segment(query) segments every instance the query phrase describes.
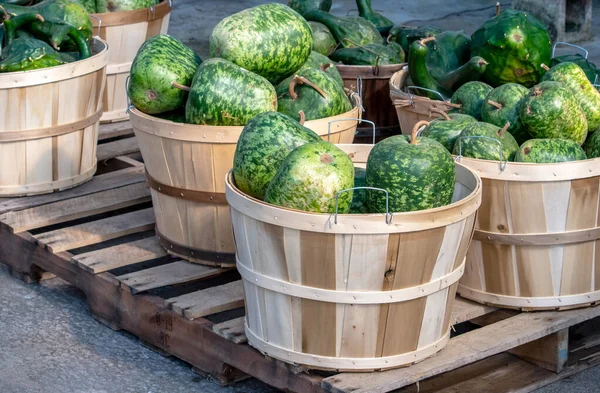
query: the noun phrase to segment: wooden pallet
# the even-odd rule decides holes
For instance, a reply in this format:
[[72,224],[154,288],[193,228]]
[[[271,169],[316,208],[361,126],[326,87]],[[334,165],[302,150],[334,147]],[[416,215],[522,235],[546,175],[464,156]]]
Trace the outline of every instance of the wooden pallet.
[[59,193],[19,199],[0,199],[0,260],[12,274],[28,282],[35,282],[52,273],[85,292],[92,316],[114,329],[124,329],[137,336],[141,342],[165,354],[176,356],[223,385],[252,375],[276,388],[291,392],[387,392],[397,390],[401,392],[527,392],[594,365],[600,357],[600,336],[594,335],[600,312],[600,307],[558,312],[526,313],[498,310],[457,298],[452,317],[456,331],[446,348],[436,356],[408,368],[363,374],[313,372],[266,357],[248,345],[243,328],[243,294],[241,281],[236,271],[190,264],[168,255],[159,245],[154,236],[154,217],[144,173],[128,123],[102,125],[98,154],[102,164],[99,174],[82,186]]

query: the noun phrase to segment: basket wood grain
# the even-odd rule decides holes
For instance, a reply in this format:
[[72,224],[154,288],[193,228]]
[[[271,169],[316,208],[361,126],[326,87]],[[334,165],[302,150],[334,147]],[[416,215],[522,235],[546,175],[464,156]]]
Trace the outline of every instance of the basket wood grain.
[[459,287],[460,296],[483,303],[504,307],[526,310],[563,309],[592,305],[600,300],[600,230],[599,219],[600,159],[554,164],[540,164],[508,163],[503,171],[499,162],[462,158],[461,162],[479,174],[483,181],[483,201],[477,220],[474,239],[467,256],[467,268]]
[[447,112],[451,107],[444,101],[432,100],[428,98],[410,94],[405,91],[407,80],[409,76],[408,67],[405,66],[391,77],[389,83],[391,100],[395,108],[401,130],[403,134],[410,135],[415,124],[419,121],[423,120],[430,121],[440,117],[440,114],[430,112],[433,109],[441,110]]
[[109,62],[107,68],[106,86],[103,98],[104,112],[101,119],[102,123],[128,120],[127,112],[128,102],[126,88],[126,82],[134,59],[140,46],[148,39],[159,34],[166,34],[168,29],[170,13],[172,9],[170,1],[163,1],[154,7],[129,11],[100,13],[92,14],[92,20],[95,32],[99,30],[100,37],[108,43],[111,49],[109,55]]
[[102,111],[102,99],[108,55],[108,44],[96,38],[92,44],[93,56],[87,59],[55,67],[37,70],[6,73],[0,73],[0,100],[3,104],[3,113],[0,117],[0,197],[21,196],[49,193],[73,187],[90,179],[96,171],[96,151],[99,121]]
[[[230,205],[237,248],[237,266],[243,279],[246,303],[246,335],[251,345],[269,356],[288,362],[316,369],[358,371],[385,369],[412,364],[432,355],[443,348],[449,337],[450,317],[457,285],[464,268],[465,255],[471,238],[476,212],[481,200],[481,183],[479,178],[466,168],[457,163],[457,180],[453,204],[428,211],[395,214],[390,225],[386,224],[386,214],[358,215],[340,215],[336,218],[327,214],[315,214],[280,208],[247,196],[236,188],[230,174],[227,179],[227,199]],[[360,167],[364,165],[371,146],[351,145],[342,147]]]
[[[375,66],[362,66],[344,65],[340,64],[336,66],[344,82],[345,87],[356,92],[361,96],[364,110],[363,118],[371,121],[375,123],[377,140],[400,133],[399,123],[395,108],[393,104],[390,100],[390,86],[389,82],[392,75],[403,68],[406,64],[399,64]],[[362,139],[366,142],[372,141],[372,131],[371,127],[359,127],[357,138]]]
[[[229,209],[225,200],[225,175],[232,167],[237,142],[242,131],[242,126],[223,127],[194,125],[172,122],[147,115],[136,109],[131,109],[130,116],[146,167],[151,190],[158,234],[164,247],[172,254],[193,262],[207,265],[228,267],[235,265],[235,251]],[[325,140],[329,138],[332,143],[352,143],[358,122],[355,118],[360,118],[360,109],[357,105],[349,112],[333,117],[306,122],[305,126],[312,129]]]

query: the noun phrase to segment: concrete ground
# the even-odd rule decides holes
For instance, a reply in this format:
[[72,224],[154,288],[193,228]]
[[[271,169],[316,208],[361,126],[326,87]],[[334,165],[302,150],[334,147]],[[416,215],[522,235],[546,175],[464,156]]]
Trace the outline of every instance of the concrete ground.
[[[178,393],[273,392],[270,388],[252,379],[224,389],[190,371],[190,366],[176,359],[163,357],[140,345],[135,337],[123,332],[114,332],[92,319],[81,294],[60,279],[49,280],[39,285],[25,285],[0,270],[0,346],[2,352],[0,359],[0,393]],[[403,1],[373,0],[374,8],[384,10],[387,16],[397,23],[432,23],[447,29],[463,29],[470,34],[486,19],[493,15],[495,1],[462,0],[453,2],[438,0]],[[184,41],[204,58],[208,57],[208,38],[213,27],[222,18],[232,13],[265,2],[258,0],[229,1],[209,0],[175,0],[175,9],[172,15],[170,33]],[[600,369],[594,368],[536,391],[540,393],[562,393],[566,392],[589,393],[600,391]],[[341,15],[356,7],[353,0],[335,0],[332,12]],[[600,64],[600,38],[584,44],[590,51],[591,59]],[[596,15],[600,15],[600,0],[594,1]]]

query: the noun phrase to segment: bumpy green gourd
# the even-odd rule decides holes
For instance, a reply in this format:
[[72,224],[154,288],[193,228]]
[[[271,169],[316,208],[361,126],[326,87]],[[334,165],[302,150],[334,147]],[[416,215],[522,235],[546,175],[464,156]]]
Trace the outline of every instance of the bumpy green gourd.
[[375,44],[368,44],[362,47],[350,48],[342,48],[338,49],[331,54],[330,57],[333,61],[340,62],[346,65],[373,65],[371,66],[394,64],[402,64],[405,60],[405,56],[404,52],[399,44],[393,42],[387,45]]
[[223,126],[237,126],[244,125],[252,118],[260,113],[277,110],[277,99],[274,88],[265,78],[244,69],[229,61],[219,58],[212,58],[202,63],[194,76],[186,105],[186,122],[193,124]]
[[303,110],[306,120],[320,119],[333,116],[350,111],[352,106],[343,88],[331,77],[324,72],[320,70],[312,68],[300,69],[293,77],[288,78],[277,85],[276,89],[278,100],[278,105],[277,110],[292,117],[298,121],[300,118],[299,112]]
[[583,160],[587,158],[583,149],[575,141],[564,139],[531,139],[521,145],[515,157],[515,162],[544,163],[556,163]]
[[64,54],[59,53],[43,41],[32,38],[25,37],[14,39],[3,51],[0,60],[0,72],[9,72],[24,71],[50,67],[60,65],[75,60]]
[[310,26],[312,31],[313,43],[313,50],[325,56],[329,56],[336,48],[336,43],[335,39],[327,27],[321,23],[309,21],[311,22],[308,22]]
[[[267,189],[265,196],[265,202],[288,208],[318,213],[334,213],[336,209],[336,195],[341,191],[353,188],[354,184],[354,165],[346,153],[332,144],[320,141],[305,144],[293,150],[285,159]],[[339,194],[337,213],[345,213],[349,211],[352,198],[352,191]]]
[[277,83],[290,75],[303,65],[308,58],[312,49],[312,31],[306,20],[290,8],[284,5],[276,3],[271,3],[250,8],[229,16],[218,23],[210,37],[210,57],[220,57],[230,61],[245,69],[255,73],[267,79],[273,83]]
[[357,7],[359,12],[359,16],[364,18],[371,22],[378,28],[382,28],[394,26],[391,20],[377,12],[373,11],[371,4],[371,0],[356,0]]
[[332,0],[288,0],[288,6],[297,12],[302,15],[307,12],[313,10],[321,10],[326,12],[330,11],[332,4]]
[[577,64],[569,62],[563,62],[553,67],[544,74],[542,81],[553,81],[560,82],[571,89],[574,97],[578,102],[586,116],[589,130],[595,130],[600,127],[600,94],[588,79],[585,73]]
[[362,46],[374,43],[379,44],[383,44],[384,40],[374,24],[363,18],[358,16],[352,16],[338,17],[323,11],[317,10],[312,10],[302,15],[308,20],[321,23],[327,26],[330,31],[339,45],[346,48]]
[[401,45],[404,51],[408,53],[410,45],[415,41],[430,37],[436,36],[443,32],[443,30],[437,27],[430,25],[419,27],[415,27],[399,25],[394,25],[390,31],[387,40],[390,41],[394,41]]
[[530,87],[539,82],[544,72],[540,65],[550,63],[552,50],[551,41],[546,28],[541,22],[526,12],[512,9],[507,9],[495,17],[485,22],[472,36],[472,56],[479,56],[485,59],[489,64],[483,76],[485,82],[495,87],[508,83],[518,83]]

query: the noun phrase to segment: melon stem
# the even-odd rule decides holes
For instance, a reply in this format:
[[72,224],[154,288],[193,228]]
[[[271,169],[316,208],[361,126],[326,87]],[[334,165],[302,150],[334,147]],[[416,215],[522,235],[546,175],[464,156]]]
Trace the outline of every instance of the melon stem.
[[549,71],[550,69],[550,67],[549,67],[543,63],[541,65],[541,69],[542,67],[545,71]]
[[171,86],[183,91],[189,92],[191,90],[190,87],[180,84],[175,81],[172,81],[171,84]]
[[315,90],[326,100],[328,100],[327,99],[326,95],[323,90],[307,79],[301,76],[297,75],[295,75],[290,84],[289,88],[289,92],[290,96],[293,100],[297,99],[298,96],[295,90],[297,84],[305,84],[311,87]]
[[301,110],[298,112],[300,119],[299,121],[300,125],[304,125],[306,118],[305,114],[303,110]]
[[435,40],[435,37],[431,36],[433,37],[429,37],[421,39],[419,42],[421,45],[425,45],[427,43]]
[[500,110],[503,109],[503,105],[492,100],[487,100],[487,103],[491,105]]
[[501,7],[500,2],[497,2],[496,5],[496,16],[499,16],[500,15]]
[[425,120],[421,120],[416,123],[413,128],[411,134],[411,139],[410,144],[412,145],[416,145],[417,143],[417,134],[419,130],[422,126],[428,126],[429,122]]
[[503,137],[505,132],[507,131],[510,126],[510,122],[507,122],[504,126],[498,133],[497,135],[500,137]]

